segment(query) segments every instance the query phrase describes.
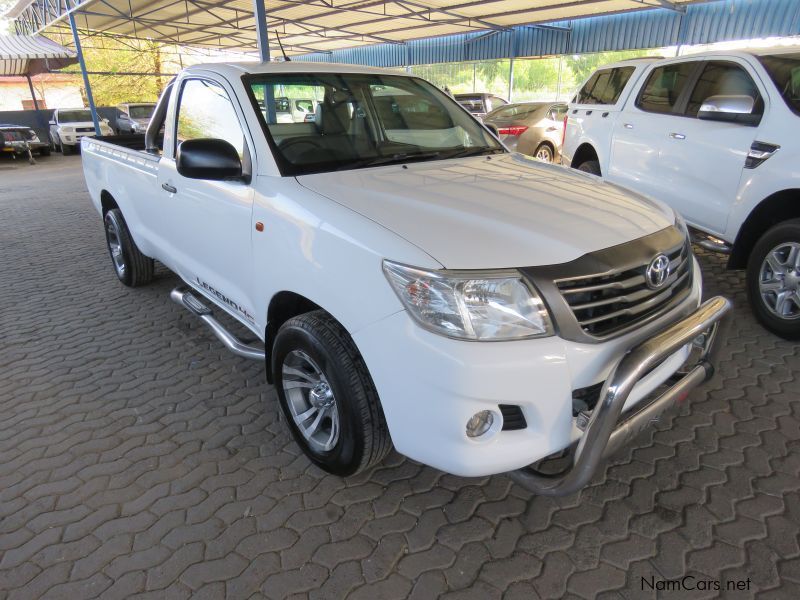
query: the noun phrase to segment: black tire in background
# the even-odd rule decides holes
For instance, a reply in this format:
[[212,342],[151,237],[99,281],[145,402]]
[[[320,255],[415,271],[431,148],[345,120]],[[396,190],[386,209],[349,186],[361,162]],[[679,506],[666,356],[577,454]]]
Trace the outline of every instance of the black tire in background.
[[48,147],[43,147],[39,149],[39,155],[44,157],[52,155],[51,154],[51,149]]
[[596,175],[601,177],[601,171],[600,166],[598,161],[594,160],[590,160],[582,163],[576,167],[578,170]]
[[783,276],[773,277],[763,277],[763,268],[769,272],[773,270],[765,265],[768,255],[772,255],[774,251],[779,250],[778,254],[782,255],[781,249],[787,250],[793,246],[800,249],[800,219],[794,219],[776,225],[763,234],[758,240],[750,254],[748,261],[746,275],[747,292],[752,311],[760,323],[771,332],[787,340],[800,340],[800,301],[787,307],[787,313],[792,313],[783,318],[779,317],[770,306],[772,299],[777,292],[767,292],[768,301],[762,294],[762,280],[769,285],[769,281],[779,281],[789,290],[794,289],[794,294],[800,294],[800,261],[785,265]]
[[72,154],[72,147],[68,144],[66,145],[59,141],[59,149],[62,154],[62,155],[66,156]]
[[104,217],[104,221],[107,245],[114,269],[118,277],[123,284],[130,287],[136,287],[145,285],[153,281],[154,261],[140,252],[130,233],[120,210],[116,208],[107,211]]
[[[276,336],[271,357],[272,370],[280,404],[294,438],[311,461],[326,471],[341,476],[352,475],[380,462],[391,449],[391,441],[377,392],[366,365],[348,332],[329,314],[321,309],[292,318],[282,325]],[[337,413],[338,437],[328,450],[315,448],[300,429],[306,430],[313,415],[304,420],[298,419],[297,401],[307,401],[307,407],[311,405],[311,395],[320,385],[329,389],[335,402],[326,408]],[[289,362],[298,358],[309,366],[303,375],[297,376],[297,363]]]

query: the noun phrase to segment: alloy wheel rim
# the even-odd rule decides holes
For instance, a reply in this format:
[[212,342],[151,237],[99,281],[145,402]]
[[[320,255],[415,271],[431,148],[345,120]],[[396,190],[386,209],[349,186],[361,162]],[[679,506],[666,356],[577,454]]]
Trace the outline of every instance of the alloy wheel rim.
[[542,147],[537,150],[535,157],[540,160],[547,162],[551,162],[551,155],[549,149],[546,147]]
[[111,219],[106,219],[106,224],[107,240],[112,259],[116,272],[120,277],[124,276],[126,269],[121,243],[119,239],[119,233],[115,225]]
[[327,452],[334,448],[339,439],[340,427],[339,415],[336,400],[332,389],[324,373],[306,353],[300,350],[293,350],[285,357],[282,367],[282,385],[292,419],[305,440],[312,449],[318,452]]
[[800,242],[785,242],[773,248],[765,257],[760,268],[758,281],[760,294],[763,302],[766,307],[773,315],[785,320],[794,320],[800,318]]

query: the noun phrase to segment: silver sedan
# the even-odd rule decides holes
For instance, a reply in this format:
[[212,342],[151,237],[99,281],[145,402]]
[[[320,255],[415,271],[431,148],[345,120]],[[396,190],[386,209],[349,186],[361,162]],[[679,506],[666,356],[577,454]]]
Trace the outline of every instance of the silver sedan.
[[499,108],[485,116],[484,123],[496,127],[500,138],[510,150],[529,155],[546,162],[557,162],[560,156],[564,125],[564,120],[567,110],[567,104],[553,103],[530,102],[507,105]]

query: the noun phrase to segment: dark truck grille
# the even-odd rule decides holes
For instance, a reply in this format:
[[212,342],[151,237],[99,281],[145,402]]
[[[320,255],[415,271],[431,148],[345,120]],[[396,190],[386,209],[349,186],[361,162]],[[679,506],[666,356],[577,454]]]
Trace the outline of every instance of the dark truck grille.
[[670,274],[665,285],[657,289],[652,289],[646,284],[645,274],[650,261],[629,269],[608,273],[556,280],[557,287],[572,311],[581,329],[592,337],[606,337],[627,328],[667,307],[674,298],[691,287],[692,262],[689,246],[687,242],[663,253],[670,259]]
[[94,132],[94,127],[77,127],[75,132],[83,133]]

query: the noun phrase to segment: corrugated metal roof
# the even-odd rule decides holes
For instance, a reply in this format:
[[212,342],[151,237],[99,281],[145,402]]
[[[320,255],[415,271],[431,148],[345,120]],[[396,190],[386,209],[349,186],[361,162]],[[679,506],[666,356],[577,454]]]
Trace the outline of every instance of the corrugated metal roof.
[[[458,36],[492,30],[505,32],[516,26],[630,11],[651,10],[656,1],[630,0],[335,0],[264,0],[271,45],[277,52],[276,34],[280,37],[288,54],[298,54],[310,50],[324,52],[384,42],[394,44],[439,36]],[[208,46],[231,49],[255,49],[256,41],[252,0],[26,0],[20,0],[7,14],[14,16],[17,33],[37,33],[55,28],[66,28],[65,15],[74,13],[79,28],[121,37],[130,37],[190,46]],[[439,61],[442,56],[461,61],[466,54],[463,39],[455,38],[417,45],[416,52],[427,61]],[[503,55],[502,39],[486,41],[486,45],[495,48],[488,54]],[[670,0],[676,8],[683,9],[702,0]],[[392,56],[381,60],[394,60],[394,51],[380,50]],[[533,45],[531,50],[540,51],[545,47]],[[541,43],[537,36],[532,42]]]
[[662,9],[622,13],[532,26],[515,27],[513,31],[498,31],[474,33],[408,42],[407,56],[394,45],[381,44],[359,48],[358,61],[349,59],[350,55],[338,50],[326,55],[301,55],[293,59],[338,62],[355,62],[382,67],[498,59],[514,56],[529,57],[662,47],[686,44],[696,44],[741,39],[800,35],[800,0],[720,0],[688,5],[685,13]]
[[0,36],[0,75],[34,75],[53,69],[58,69],[78,62],[75,52],[41,36]]

